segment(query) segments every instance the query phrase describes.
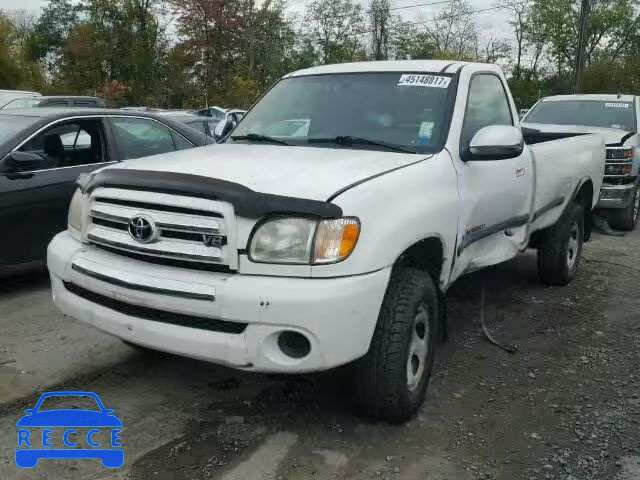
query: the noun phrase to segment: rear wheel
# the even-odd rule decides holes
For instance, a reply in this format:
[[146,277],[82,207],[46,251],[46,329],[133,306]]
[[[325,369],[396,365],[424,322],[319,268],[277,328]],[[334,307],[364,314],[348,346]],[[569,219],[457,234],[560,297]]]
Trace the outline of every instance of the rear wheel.
[[538,274],[542,282],[551,285],[566,285],[574,278],[578,270],[584,239],[584,214],[583,207],[576,203],[572,203],[567,210],[554,226],[549,228],[541,235],[538,248]]
[[628,206],[623,209],[619,209],[611,210],[609,216],[609,223],[614,228],[620,230],[630,231],[634,229],[637,223],[640,210],[640,188],[636,187],[633,194],[633,201]]
[[429,274],[413,268],[399,267],[394,270],[385,296],[369,351],[356,365],[355,374],[355,382],[358,405],[363,414],[393,422],[401,422],[407,420],[417,411],[424,401],[433,363],[436,331],[436,324],[438,317],[438,299],[436,287]]

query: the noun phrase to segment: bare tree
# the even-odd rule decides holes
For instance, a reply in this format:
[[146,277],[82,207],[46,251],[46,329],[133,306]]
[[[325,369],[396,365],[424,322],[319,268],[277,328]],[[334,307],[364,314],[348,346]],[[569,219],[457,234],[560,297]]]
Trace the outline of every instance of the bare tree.
[[479,35],[478,28],[473,16],[474,11],[468,0],[454,0],[443,11],[425,26],[430,42],[433,46],[436,56],[462,58],[472,57],[476,54]]
[[24,47],[27,40],[32,31],[37,20],[36,16],[32,13],[25,10],[20,9],[8,12],[8,16],[13,28],[13,36],[15,41],[21,48]]
[[321,62],[325,64],[330,63],[348,61],[356,58],[360,43],[357,37],[364,32],[364,21],[361,5],[351,0],[314,0],[307,8],[304,20],[309,33],[319,47],[320,51]]
[[376,60],[388,59],[389,45],[389,34],[391,17],[389,0],[372,0],[369,12],[372,29],[372,45],[373,55]]
[[500,0],[494,5],[497,7],[503,7],[509,10],[511,17],[508,23],[512,26],[516,42],[516,63],[513,76],[520,79],[522,71],[522,62],[525,46],[525,31],[527,27],[527,19],[532,4],[532,0]]
[[476,60],[485,63],[496,63],[509,57],[511,53],[511,47],[508,41],[490,36],[482,48],[478,48],[476,55]]

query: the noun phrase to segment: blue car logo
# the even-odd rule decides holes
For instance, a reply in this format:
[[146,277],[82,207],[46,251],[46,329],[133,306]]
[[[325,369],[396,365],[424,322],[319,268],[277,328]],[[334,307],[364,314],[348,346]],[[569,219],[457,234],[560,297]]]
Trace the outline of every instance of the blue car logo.
[[[122,422],[114,415],[114,410],[105,408],[96,393],[72,391],[47,392],[41,396],[34,408],[25,410],[26,415],[17,422],[18,432],[18,447],[15,453],[15,464],[21,468],[31,468],[36,466],[39,459],[100,459],[105,468],[120,468],[124,462],[124,453],[120,443]],[[42,410],[42,405],[45,400],[53,397],[83,397],[95,400],[98,410],[68,409]],[[108,444],[110,448],[105,448],[104,430],[108,430]],[[29,429],[37,427],[42,429],[40,433]],[[79,448],[78,444],[84,446],[85,442],[88,448]],[[85,434],[77,429],[88,430]]]

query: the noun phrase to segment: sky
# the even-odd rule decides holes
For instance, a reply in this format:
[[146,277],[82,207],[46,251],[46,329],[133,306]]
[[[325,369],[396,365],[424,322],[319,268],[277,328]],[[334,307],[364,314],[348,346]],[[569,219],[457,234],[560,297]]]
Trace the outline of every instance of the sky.
[[0,9],[6,10],[10,10],[21,9],[32,11],[38,11],[45,2],[44,0],[0,0]]
[[[500,38],[511,38],[510,28],[506,25],[507,15],[504,11],[498,10],[478,13],[476,19],[478,24],[485,29],[484,31]],[[394,12],[400,14],[409,21],[416,20],[426,20],[436,15],[447,4],[439,6],[427,6],[398,10]],[[0,9],[8,10],[23,9],[37,14],[40,10],[47,0],[0,0]],[[302,12],[305,6],[313,0],[288,0],[289,10],[292,12]],[[417,4],[428,3],[436,0],[391,0],[391,7],[400,7]],[[479,10],[487,8],[493,7],[495,0],[470,0],[475,10]],[[367,0],[359,0],[365,7],[370,2]]]

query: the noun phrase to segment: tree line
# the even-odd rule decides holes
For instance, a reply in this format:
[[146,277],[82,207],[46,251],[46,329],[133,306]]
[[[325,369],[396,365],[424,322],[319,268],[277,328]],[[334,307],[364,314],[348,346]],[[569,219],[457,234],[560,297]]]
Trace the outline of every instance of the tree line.
[[[83,94],[103,96],[112,106],[143,105],[170,108],[200,107],[204,105],[247,106],[286,72],[319,64],[367,60],[402,59],[443,59],[497,62],[505,67],[518,106],[527,108],[541,96],[570,92],[580,19],[580,0],[498,0],[490,7],[479,8],[472,0],[413,0],[396,4],[393,0],[372,0],[365,6],[355,0],[312,0],[301,13],[293,15],[284,0],[71,0],[50,0],[37,16],[24,11],[0,11],[0,88],[33,89],[50,94]],[[640,91],[640,0],[591,0],[586,32],[584,92],[634,93]],[[502,29],[488,29],[481,20],[494,13],[509,19]],[[407,20],[406,11],[424,12],[426,7],[440,7],[437,15],[418,14],[417,20]]]

